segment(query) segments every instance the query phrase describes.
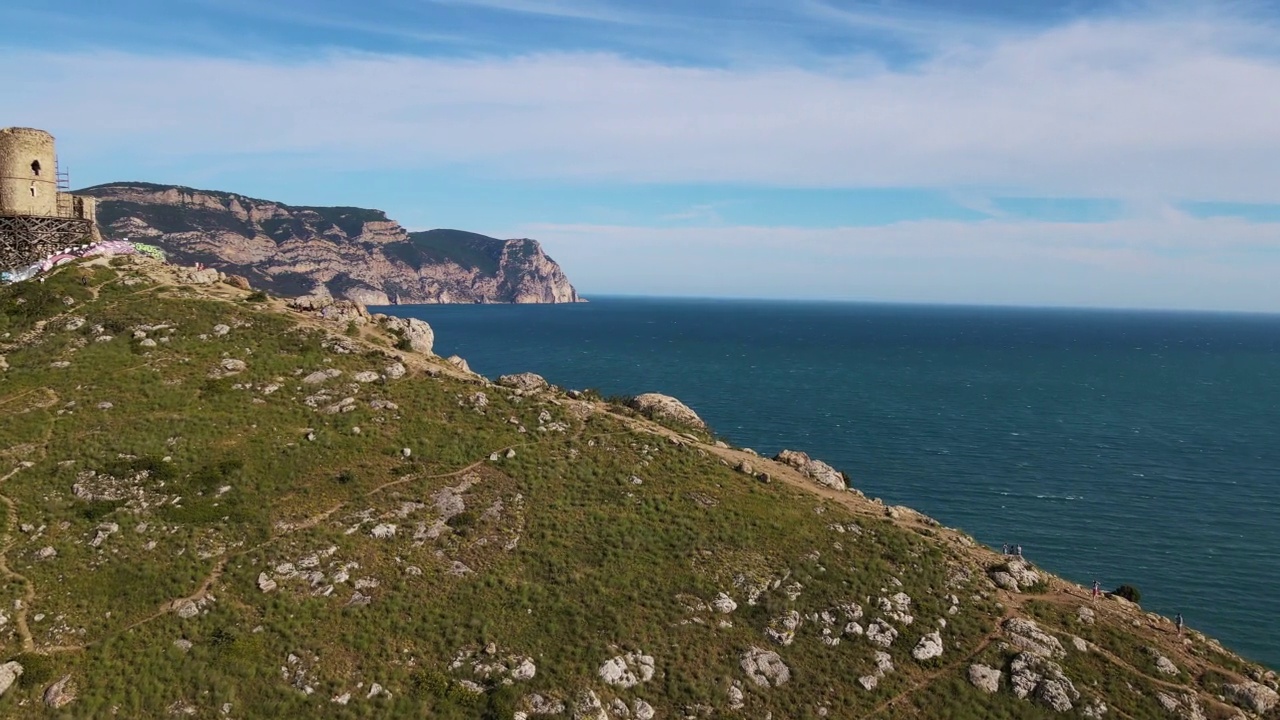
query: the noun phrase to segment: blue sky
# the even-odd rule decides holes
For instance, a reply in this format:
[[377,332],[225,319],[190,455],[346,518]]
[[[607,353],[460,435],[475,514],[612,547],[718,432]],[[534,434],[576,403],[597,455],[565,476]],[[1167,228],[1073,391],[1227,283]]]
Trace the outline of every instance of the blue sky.
[[0,64],[23,69],[0,96],[0,125],[29,125],[52,130],[75,185],[134,179],[220,189],[292,203],[376,206],[412,229],[453,226],[503,237],[538,237],[584,293],[857,299],[862,300],[1280,311],[1280,44],[1280,3],[1077,1],[648,0],[274,0],[64,0],[0,5]]

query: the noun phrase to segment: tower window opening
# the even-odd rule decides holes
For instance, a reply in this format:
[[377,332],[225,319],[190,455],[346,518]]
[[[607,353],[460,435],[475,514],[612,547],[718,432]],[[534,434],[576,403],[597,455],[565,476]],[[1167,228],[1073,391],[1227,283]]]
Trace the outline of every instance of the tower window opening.
[[32,171],[35,176],[39,176],[41,171],[41,165],[38,159],[32,162],[30,167]]
[[37,196],[37,188],[34,182],[30,186],[30,193],[33,198]]

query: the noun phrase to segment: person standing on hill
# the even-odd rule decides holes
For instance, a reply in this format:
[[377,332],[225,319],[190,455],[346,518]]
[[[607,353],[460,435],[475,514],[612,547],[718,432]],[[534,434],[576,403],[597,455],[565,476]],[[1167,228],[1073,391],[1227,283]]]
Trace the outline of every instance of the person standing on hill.
[[1177,633],[1179,636],[1182,635],[1184,624],[1184,620],[1182,614],[1178,613],[1175,618],[1175,624],[1177,629]]
[[1100,585],[1099,581],[1095,579],[1093,582],[1092,593],[1092,598],[1097,599],[1101,594]]

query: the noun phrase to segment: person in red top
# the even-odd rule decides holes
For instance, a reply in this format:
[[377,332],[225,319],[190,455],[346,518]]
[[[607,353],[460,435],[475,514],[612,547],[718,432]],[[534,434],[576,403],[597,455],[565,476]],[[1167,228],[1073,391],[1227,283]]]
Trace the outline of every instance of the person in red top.
[[1100,587],[1100,583],[1096,579],[1093,583],[1092,597],[1096,599],[1101,595]]

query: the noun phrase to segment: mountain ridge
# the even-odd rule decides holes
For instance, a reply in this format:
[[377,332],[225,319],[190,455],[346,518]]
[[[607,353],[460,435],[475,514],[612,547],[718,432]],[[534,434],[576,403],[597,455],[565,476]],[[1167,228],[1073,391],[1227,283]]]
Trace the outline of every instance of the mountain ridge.
[[408,231],[379,210],[346,206],[298,206],[227,192],[145,182],[117,182],[88,187],[78,193],[98,198],[98,221],[105,240],[139,239],[162,248],[180,262],[199,263],[249,279],[257,287],[284,295],[327,294],[373,305],[457,303],[553,303],[582,301],[562,270],[536,240],[526,238],[503,240],[461,230]]

